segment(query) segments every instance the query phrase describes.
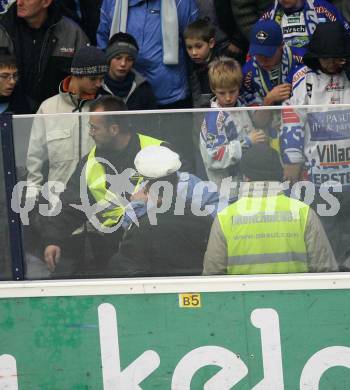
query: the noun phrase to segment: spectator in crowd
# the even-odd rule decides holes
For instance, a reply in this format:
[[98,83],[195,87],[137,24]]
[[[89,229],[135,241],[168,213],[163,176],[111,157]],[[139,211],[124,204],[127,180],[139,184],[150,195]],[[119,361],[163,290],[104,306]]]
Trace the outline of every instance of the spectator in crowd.
[[[242,49],[241,45],[242,39],[235,40],[233,36],[227,34],[224,30],[226,30],[226,26],[221,24],[221,19],[223,18],[218,19],[218,13],[221,12],[226,15],[228,11],[231,15],[232,12],[230,4],[228,1],[206,0],[197,0],[197,4],[199,9],[199,18],[206,20],[214,27],[215,31],[215,37],[216,45],[222,50],[226,51],[227,56],[240,60],[242,55]],[[230,20],[230,32],[232,29],[232,24],[234,24],[234,20]],[[225,8],[222,10],[220,6],[221,2]]]
[[63,14],[77,22],[86,34],[88,37],[92,45],[96,45],[96,34],[99,22],[100,16],[100,9],[102,4],[102,0],[57,0],[60,1]]
[[185,43],[187,52],[191,60],[190,75],[190,88],[192,96],[192,100],[193,106],[197,108],[204,107],[210,107],[210,100],[213,96],[209,83],[208,70],[209,63],[222,54],[220,50],[216,45],[215,36],[215,30],[211,24],[207,21],[202,19],[198,19],[187,26],[184,32]]
[[150,0],[146,2],[139,0],[104,0],[102,4],[100,22],[97,34],[97,43],[102,48],[107,47],[109,38],[119,31],[127,32],[135,38],[139,47],[139,51],[135,67],[150,83],[156,96],[158,105],[162,108],[185,108],[190,107],[190,97],[187,80],[185,50],[182,35],[186,26],[197,18],[198,10],[195,0]]
[[274,20],[261,20],[256,23],[251,31],[250,47],[249,52],[251,56],[250,60],[243,66],[243,98],[248,105],[260,105],[269,106],[281,104],[285,100],[289,98],[291,94],[291,86],[292,76],[298,65],[293,56],[292,51],[288,46],[284,44],[281,30],[279,25]]
[[60,81],[69,74],[71,62],[75,51],[88,43],[88,39],[79,26],[69,19],[61,15],[58,4],[51,0],[18,0],[0,20],[0,46],[9,48],[10,52],[16,56],[24,92],[36,103],[36,109],[43,100],[56,94]]
[[281,150],[285,168],[285,177],[293,182],[299,179],[301,170],[305,164],[305,174],[316,187],[315,205],[325,202],[321,198],[319,192],[321,186],[331,182],[338,187],[339,194],[333,194],[335,202],[340,205],[340,210],[331,216],[321,218],[337,259],[340,266],[345,260],[350,243],[344,233],[349,231],[350,189],[350,162],[346,152],[350,149],[350,122],[347,108],[336,108],[332,109],[326,105],[348,103],[350,99],[349,63],[350,57],[350,38],[341,24],[328,22],[317,26],[314,34],[311,39],[308,50],[303,59],[306,66],[296,72],[293,78],[293,92],[291,97],[285,104],[292,105],[323,105],[324,107],[295,110],[291,108],[286,108],[283,113],[283,125],[281,137]]
[[[27,197],[37,197],[45,178],[45,170],[48,163],[47,180],[60,182],[66,184],[75,169],[78,162],[91,148],[93,144],[92,140],[88,133],[86,117],[58,116],[59,115],[35,118],[31,132],[27,157],[27,180],[28,184]],[[104,76],[108,69],[105,55],[101,50],[91,46],[86,46],[77,51],[72,61],[71,74],[60,83],[58,94],[44,101],[38,110],[37,114],[54,114],[74,112],[88,112],[92,101],[96,98]]]
[[[144,188],[133,197],[143,201],[147,204],[148,214],[140,218],[138,227],[134,225],[125,233],[118,252],[112,259],[111,264],[112,274],[118,277],[165,276],[188,275],[201,275],[203,267],[203,258],[206,247],[212,220],[208,217],[195,216],[191,211],[190,205],[186,204],[181,213],[174,211],[177,198],[178,177],[177,172],[181,166],[180,156],[164,146],[151,146],[141,150],[135,157],[135,166],[139,174],[148,179]],[[158,211],[155,222],[151,216]]]
[[0,48],[0,113],[11,112],[15,114],[27,114],[31,113],[31,106],[29,101],[22,91],[19,83],[18,82],[19,78],[17,62],[15,57],[9,53],[8,48]]
[[238,201],[230,205],[218,214],[213,224],[204,261],[204,275],[219,274],[261,274],[284,273],[313,272],[330,272],[339,270],[324,230],[316,214],[308,205],[295,199],[289,198],[282,193],[280,182],[283,176],[283,172],[278,153],[267,145],[263,144],[258,144],[252,146],[243,156],[241,162],[241,170],[246,181],[241,188]]
[[[214,181],[219,187],[223,178],[233,176],[238,180],[239,175],[238,170],[238,163],[242,155],[242,149],[249,147],[252,143],[267,142],[267,138],[264,132],[254,130],[250,117],[246,111],[218,111],[218,112],[207,112],[201,129],[200,140],[200,150],[209,180]],[[211,88],[215,96],[211,102],[211,107],[216,108],[228,108],[241,106],[239,99],[239,93],[242,83],[242,73],[240,65],[235,59],[221,57],[212,62],[209,68],[209,79]]]
[[[45,245],[44,259],[49,268],[53,272],[57,266],[54,276],[72,277],[85,275],[90,272],[90,276],[106,275],[106,265],[112,254],[116,253],[122,233],[122,229],[119,225],[123,218],[125,204],[121,201],[122,197],[126,201],[133,191],[135,187],[143,179],[126,169],[134,169],[134,160],[137,153],[146,146],[164,144],[161,140],[149,137],[132,131],[128,124],[128,118],[124,115],[98,115],[98,113],[110,111],[126,111],[127,107],[123,101],[118,97],[106,95],[93,102],[90,107],[91,114],[89,120],[90,134],[96,144],[91,150],[79,163],[61,196],[62,210],[58,216],[50,218],[45,218],[44,241]],[[88,209],[75,209],[70,205],[79,205],[87,201],[81,198],[82,189],[80,184],[82,179],[85,183],[89,205],[107,206],[93,216],[97,219],[95,226],[99,231],[92,232],[89,238],[93,253],[92,259],[86,259],[85,265],[70,256],[71,249],[65,243],[74,230],[83,225],[87,220],[92,221],[92,216],[88,217]],[[122,181],[123,175],[128,176],[126,181]],[[106,233],[110,227],[114,232]],[[108,178],[112,178],[109,183]]]
[[102,94],[111,94],[120,97],[126,104],[129,110],[138,110],[157,109],[156,99],[149,83],[142,75],[133,68],[139,50],[136,40],[129,34],[120,32],[112,36],[107,47],[106,52],[107,59],[109,66],[109,71],[105,78],[101,91]]
[[350,26],[338,9],[325,0],[275,0],[275,4],[263,16],[264,19],[271,19],[280,24],[282,30],[284,41],[287,45],[295,49],[295,54],[302,56],[305,54],[306,48],[315,29],[318,24],[328,21],[332,22],[337,21],[342,24],[350,35]]

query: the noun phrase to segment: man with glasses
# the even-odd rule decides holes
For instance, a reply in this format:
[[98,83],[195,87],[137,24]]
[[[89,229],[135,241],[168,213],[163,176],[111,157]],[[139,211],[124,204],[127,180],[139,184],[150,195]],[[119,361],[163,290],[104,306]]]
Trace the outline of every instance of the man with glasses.
[[0,113],[11,112],[15,114],[26,114],[31,113],[31,109],[29,101],[18,84],[19,77],[16,58],[10,54],[6,48],[0,48]]

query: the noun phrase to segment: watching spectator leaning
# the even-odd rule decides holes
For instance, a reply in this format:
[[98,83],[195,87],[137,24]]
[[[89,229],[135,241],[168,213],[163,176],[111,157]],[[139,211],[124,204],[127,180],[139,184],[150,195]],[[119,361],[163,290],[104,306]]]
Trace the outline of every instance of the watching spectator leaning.
[[[27,196],[36,198],[44,181],[46,166],[48,164],[47,180],[56,181],[66,184],[75,169],[78,162],[91,148],[93,144],[92,140],[88,133],[86,117],[60,116],[56,115],[45,117],[35,117],[31,133],[27,157],[28,183]],[[96,97],[104,76],[108,70],[105,54],[101,50],[91,46],[87,46],[78,50],[73,58],[70,76],[66,77],[60,84],[58,94],[44,101],[38,110],[38,114],[53,114],[89,111],[90,104]]]
[[285,100],[289,98],[291,94],[291,83],[294,72],[299,65],[293,55],[292,51],[288,46],[284,44],[281,30],[279,25],[274,20],[261,20],[254,25],[251,31],[250,45],[249,52],[252,58],[243,66],[243,97],[248,105],[260,105],[269,106],[281,104]]
[[31,106],[29,101],[22,91],[19,82],[18,84],[19,76],[16,58],[10,54],[7,48],[0,48],[0,113],[11,112],[15,114],[27,114],[31,113]]
[[107,47],[109,38],[119,31],[127,32],[135,38],[139,47],[139,53],[134,67],[149,81],[156,96],[158,105],[162,108],[183,108],[190,107],[190,102],[187,78],[185,51],[182,35],[186,26],[197,18],[198,10],[195,0],[150,0],[146,2],[138,0],[104,0],[102,4],[100,22],[97,34],[97,44],[102,48]]
[[130,34],[119,32],[112,36],[108,44],[106,51],[107,60],[109,65],[109,70],[102,85],[101,93],[105,94],[108,93],[122,98],[129,110],[139,110],[156,109],[157,105],[156,100],[151,87],[147,80],[138,72],[133,67],[139,50],[136,40]]
[[219,213],[214,221],[211,231],[207,249],[204,260],[204,275],[219,274],[261,274],[284,273],[313,272],[332,272],[338,269],[332,250],[322,226],[315,212],[307,204],[285,196],[281,190],[280,182],[283,176],[283,172],[278,153],[267,145],[263,144],[255,144],[242,157],[240,166],[246,183],[242,183],[238,200]]
[[[137,175],[128,176],[128,180],[124,183],[115,173],[129,175],[126,169],[130,168],[134,169],[134,160],[137,153],[146,146],[164,144],[161,140],[149,137],[135,132],[129,127],[127,117],[123,115],[101,115],[102,112],[126,111],[127,107],[120,98],[106,95],[100,98],[91,104],[90,109],[91,114],[89,120],[90,134],[96,145],[79,163],[67,184],[65,191],[61,194],[62,210],[58,216],[44,219],[45,226],[44,233],[45,250],[44,259],[52,273],[59,264],[54,275],[69,277],[86,274],[88,267],[93,276],[106,275],[106,266],[111,255],[117,252],[119,242],[122,235],[122,228],[118,227],[125,210],[121,198],[125,195],[124,199],[127,203],[133,191],[130,191],[130,184],[134,188],[143,180]],[[93,253],[92,259],[85,259],[85,265],[68,255],[71,248],[64,245],[66,241],[75,229],[86,223],[88,218],[83,210],[71,207],[72,204],[78,205],[83,203],[81,196],[82,190],[80,186],[81,178],[85,180],[89,204],[107,206],[95,215],[98,220],[99,232],[92,233],[90,240]],[[112,233],[100,234],[105,230],[116,226],[116,230]],[[108,177],[114,177],[115,181],[107,183]],[[63,252],[61,257],[61,246]]]
[[[120,245],[119,251],[112,259],[111,263],[112,275],[117,277],[194,275],[201,275],[203,267],[203,258],[212,220],[208,217],[194,216],[188,203],[185,207],[183,213],[175,212],[179,177],[177,173],[181,166],[180,156],[164,146],[150,146],[143,149],[136,155],[135,166],[139,174],[147,179],[147,183],[140,192],[134,195],[147,204],[148,215],[145,215],[139,219],[139,226],[134,225],[126,232]],[[156,215],[156,220],[150,219],[150,214]]]
[[215,35],[215,30],[211,24],[208,21],[200,19],[193,22],[186,27],[184,34],[185,43],[187,52],[191,60],[190,75],[190,90],[191,90],[193,106],[197,108],[204,107],[210,107],[210,100],[213,96],[209,83],[208,70],[209,63],[222,54],[221,50],[216,46]]
[[[219,187],[223,178],[233,176],[238,180],[238,163],[242,155],[242,149],[249,147],[252,143],[267,142],[267,138],[264,132],[254,130],[249,116],[246,111],[220,111],[206,113],[204,121],[202,125],[200,136],[200,150],[209,180],[214,181]],[[211,102],[211,107],[216,108],[223,108],[240,107],[241,104],[238,98],[242,82],[242,73],[240,65],[236,60],[224,57],[221,57],[211,63],[209,69],[209,79],[211,88],[215,96]]]
[[328,22],[318,25],[308,47],[308,51],[303,58],[306,65],[293,76],[293,92],[291,97],[285,104],[292,105],[323,105],[325,108],[308,108],[297,110],[286,108],[283,112],[283,124],[281,138],[281,151],[285,167],[285,177],[293,182],[299,179],[301,170],[304,165],[306,177],[316,186],[316,194],[315,205],[326,202],[318,194],[321,184],[333,182],[341,192],[332,195],[339,200],[340,210],[333,216],[322,216],[321,218],[339,264],[344,263],[349,247],[349,241],[344,232],[349,231],[350,189],[350,162],[346,152],[350,147],[349,116],[346,108],[337,108],[331,109],[328,105],[347,103],[350,101],[349,63],[350,57],[350,37],[339,23]]
[[306,48],[315,29],[318,24],[328,21],[341,23],[350,35],[350,25],[344,18],[340,11],[326,0],[275,0],[275,4],[263,16],[264,19],[271,19],[276,21],[281,26],[284,42],[289,46],[295,49],[295,54],[301,56],[305,55]]
[[88,44],[88,39],[79,26],[69,19],[61,15],[58,4],[52,0],[18,0],[0,20],[0,46],[8,48],[17,58],[21,80],[24,91],[36,104],[36,109],[44,99],[57,94],[59,83],[69,74],[71,62],[74,54],[77,49]]

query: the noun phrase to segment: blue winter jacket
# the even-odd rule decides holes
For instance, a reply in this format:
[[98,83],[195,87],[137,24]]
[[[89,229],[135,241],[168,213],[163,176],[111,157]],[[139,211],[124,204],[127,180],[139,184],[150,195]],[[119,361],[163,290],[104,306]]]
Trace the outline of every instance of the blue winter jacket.
[[[147,1],[135,0],[129,0],[129,4],[127,24],[127,32],[135,37],[139,47],[139,51],[135,67],[150,83],[157,99],[158,104],[164,105],[172,103],[185,98],[189,95],[187,76],[185,49],[182,34],[186,26],[198,18],[198,9],[195,0],[176,0],[178,14],[179,28],[179,65],[164,65],[163,60],[161,22],[160,12],[161,0],[151,0]],[[101,9],[100,22],[97,33],[97,45],[101,48],[107,47],[114,12],[115,0],[104,0]]]

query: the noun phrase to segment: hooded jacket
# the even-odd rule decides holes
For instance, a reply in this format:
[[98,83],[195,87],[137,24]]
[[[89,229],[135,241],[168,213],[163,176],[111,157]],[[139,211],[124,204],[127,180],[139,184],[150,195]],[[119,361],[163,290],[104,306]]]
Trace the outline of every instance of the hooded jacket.
[[347,107],[336,107],[332,109],[328,106],[350,102],[350,82],[344,70],[336,74],[325,74],[319,67],[319,63],[317,59],[327,55],[341,58],[350,56],[349,43],[350,39],[339,25],[334,23],[327,23],[318,26],[310,42],[309,47],[304,59],[312,68],[306,66],[295,72],[292,83],[292,96],[284,105],[322,105],[318,107],[301,109],[285,108],[282,113],[282,131],[280,136],[282,157],[286,164],[299,164],[305,162],[308,177],[316,186],[320,186],[323,182],[335,181],[341,184],[343,191],[350,191],[350,160],[348,156],[350,148],[350,118]]
[[[131,71],[134,75],[134,79],[132,83],[131,87],[126,97],[121,97],[126,104],[129,110],[149,110],[156,109],[157,107],[156,99],[153,93],[152,88],[148,81],[138,72],[133,69]],[[112,85],[108,85],[108,80],[105,79],[101,87],[100,92],[102,94],[106,94],[115,95],[112,89]]]
[[[31,29],[23,19],[17,17],[17,7],[15,3],[0,20],[0,46],[9,48],[7,49],[16,56],[23,85],[24,91],[27,95],[35,101],[38,105],[47,98],[56,94],[60,83],[64,78],[70,74],[70,68],[72,59],[76,50],[83,46],[87,45],[89,41],[85,34],[75,22],[61,15],[57,4],[54,1],[49,8],[49,12],[48,19],[40,29]],[[35,50],[39,53],[39,58],[33,58],[33,52],[30,47],[35,47],[34,40],[39,37],[43,45]],[[33,70],[28,64],[35,64],[36,69]]]

